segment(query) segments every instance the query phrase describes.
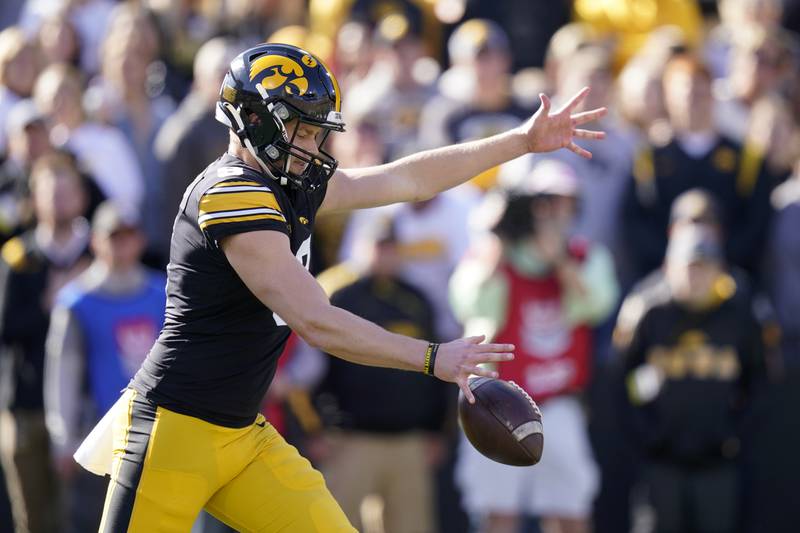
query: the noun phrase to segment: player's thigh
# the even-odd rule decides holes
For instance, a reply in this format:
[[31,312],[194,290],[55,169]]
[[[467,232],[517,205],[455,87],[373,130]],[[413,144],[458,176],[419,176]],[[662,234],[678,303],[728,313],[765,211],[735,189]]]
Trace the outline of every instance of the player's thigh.
[[159,533],[184,533],[189,531],[194,520],[212,491],[197,464],[202,444],[196,436],[185,434],[185,428],[176,427],[176,414],[157,408],[132,391],[128,391],[127,409],[121,409],[114,423],[113,435],[115,454],[100,527],[100,533],[146,532]]
[[272,434],[262,452],[235,478],[219,490],[205,506],[208,511],[242,533],[256,532],[307,533],[351,533],[355,530],[327,488],[321,474],[272,428]]

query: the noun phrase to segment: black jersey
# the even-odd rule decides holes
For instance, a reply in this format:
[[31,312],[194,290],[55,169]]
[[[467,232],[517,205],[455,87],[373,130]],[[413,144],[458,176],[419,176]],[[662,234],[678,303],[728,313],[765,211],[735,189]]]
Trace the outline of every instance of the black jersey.
[[218,243],[223,237],[238,233],[261,230],[279,231],[289,236],[291,251],[307,269],[310,259],[310,237],[315,215],[325,195],[324,186],[313,193],[282,186],[227,153],[210,165],[186,190],[173,228],[168,274],[166,314],[164,328],[142,367],[133,379],[132,386],[152,401],[168,409],[228,427],[243,427],[253,422],[275,372],[277,361],[291,332],[284,321],[252,294],[229,263]]

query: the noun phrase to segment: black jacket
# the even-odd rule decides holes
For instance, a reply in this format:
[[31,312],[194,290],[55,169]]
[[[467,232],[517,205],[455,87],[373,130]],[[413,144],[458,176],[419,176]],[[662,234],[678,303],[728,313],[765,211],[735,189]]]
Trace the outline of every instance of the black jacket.
[[[449,396],[455,396],[455,390],[446,383],[421,373],[359,365],[331,356],[327,374],[317,394],[317,404],[325,424],[350,430],[383,433],[395,433],[418,430],[437,431],[444,423]],[[419,290],[400,280],[366,277],[334,293],[331,299],[332,304],[374,322],[390,331],[428,340],[432,339],[434,330],[433,307]]]

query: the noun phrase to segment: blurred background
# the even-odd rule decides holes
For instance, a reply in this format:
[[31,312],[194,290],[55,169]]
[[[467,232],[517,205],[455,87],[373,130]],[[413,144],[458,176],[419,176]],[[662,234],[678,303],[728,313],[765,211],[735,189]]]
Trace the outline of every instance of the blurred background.
[[[227,148],[228,133],[212,114],[228,61],[245,48],[265,41],[293,43],[319,56],[338,76],[348,130],[330,141],[342,168],[378,164],[424,149],[480,138],[515,127],[537,110],[540,93],[550,94],[556,106],[587,84],[593,88],[583,107],[608,106],[610,115],[591,127],[608,131],[607,140],[582,143],[595,154],[589,161],[565,151],[508,162],[433,200],[319,218],[311,268],[336,304],[402,334],[443,341],[481,332],[518,345],[517,360],[500,373],[522,385],[543,407],[545,454],[539,466],[522,469],[493,464],[473,451],[457,427],[457,388],[420,375],[351,365],[291,339],[264,407],[267,418],[323,472],[330,488],[358,530],[372,533],[541,532],[781,533],[800,529],[800,457],[800,190],[800,0],[2,0],[0,16],[0,532],[84,532],[97,530],[107,481],[81,471],[70,456],[145,357],[163,321],[163,287],[172,223],[185,187]],[[209,515],[200,515],[194,532],[231,532]]]

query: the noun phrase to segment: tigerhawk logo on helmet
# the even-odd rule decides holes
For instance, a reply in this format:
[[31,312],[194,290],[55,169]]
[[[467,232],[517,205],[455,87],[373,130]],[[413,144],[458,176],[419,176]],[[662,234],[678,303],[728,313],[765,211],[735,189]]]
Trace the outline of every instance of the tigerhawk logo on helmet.
[[[217,107],[216,118],[231,129],[259,163],[265,173],[283,185],[289,184],[307,191],[312,191],[323,185],[334,173],[339,162],[323,149],[330,131],[344,131],[345,124],[341,114],[341,97],[338,84],[332,72],[318,59],[308,52],[290,45],[269,43],[257,46],[242,53],[233,60],[223,82]],[[313,153],[293,143],[298,129],[303,123],[321,128],[321,134],[317,140],[318,153]],[[304,169],[300,174],[289,171],[291,160],[303,161]],[[286,125],[293,126],[289,132]]]

